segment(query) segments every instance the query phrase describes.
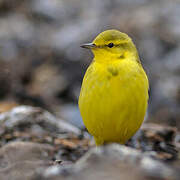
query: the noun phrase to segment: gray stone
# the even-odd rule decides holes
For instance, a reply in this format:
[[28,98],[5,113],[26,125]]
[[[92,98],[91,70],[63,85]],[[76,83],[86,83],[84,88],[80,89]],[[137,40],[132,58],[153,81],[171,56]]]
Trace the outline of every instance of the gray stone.
[[48,168],[44,171],[39,172],[35,179],[41,178],[47,180],[67,179],[70,180],[81,180],[85,179],[89,180],[92,179],[97,180],[102,178],[106,180],[110,179],[115,180],[121,179],[136,180],[144,180],[153,179],[158,180],[160,179],[177,180],[180,178],[180,174],[175,170],[158,161],[153,159],[147,155],[143,154],[136,150],[128,147],[116,144],[112,144],[107,146],[95,148],[92,149],[84,156],[74,165],[66,166],[62,167],[54,166]]
[[80,130],[76,127],[60,119],[58,119],[50,113],[41,109],[42,108],[36,108],[28,106],[18,106],[10,111],[0,114],[0,124],[1,128],[10,129],[15,127],[13,126],[17,126],[20,124],[26,124],[30,123],[32,124],[39,123],[43,123],[47,124],[47,127],[53,129],[57,132],[67,132],[71,133],[80,134]]
[[28,179],[33,175],[36,170],[41,168],[44,167],[44,168],[50,165],[52,165],[52,163],[50,160],[51,156],[49,155],[52,154],[53,148],[52,146],[46,144],[42,144],[26,142],[14,142],[8,144],[4,146],[0,149],[0,179],[3,180],[7,180],[11,179],[16,180],[21,180]]

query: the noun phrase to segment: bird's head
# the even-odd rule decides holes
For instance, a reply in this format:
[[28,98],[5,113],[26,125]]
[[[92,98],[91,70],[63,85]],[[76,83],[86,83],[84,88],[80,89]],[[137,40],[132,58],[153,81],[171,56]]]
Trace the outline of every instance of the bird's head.
[[136,48],[131,39],[128,35],[117,30],[106,30],[98,35],[93,41],[92,43],[83,44],[81,47],[91,49],[95,57],[95,60],[98,61],[106,62],[110,60],[121,60],[129,58],[130,59],[134,60],[138,60],[138,54]]

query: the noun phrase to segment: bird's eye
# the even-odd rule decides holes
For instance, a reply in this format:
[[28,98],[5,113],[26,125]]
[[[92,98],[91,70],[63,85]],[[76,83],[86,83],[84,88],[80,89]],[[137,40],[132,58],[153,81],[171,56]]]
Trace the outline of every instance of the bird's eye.
[[110,48],[111,48],[115,45],[113,43],[109,43],[108,46]]

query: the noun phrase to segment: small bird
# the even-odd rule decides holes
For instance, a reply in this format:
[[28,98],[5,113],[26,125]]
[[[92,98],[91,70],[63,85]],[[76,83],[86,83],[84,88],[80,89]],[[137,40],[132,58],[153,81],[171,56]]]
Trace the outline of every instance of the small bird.
[[94,55],[94,59],[88,68],[83,79],[79,100],[79,107],[82,118],[85,125],[90,134],[93,135],[97,146],[114,142],[122,144],[126,143],[126,141],[132,137],[140,127],[144,119],[148,104],[148,92],[149,86],[148,79],[140,61],[136,47],[128,35],[117,30],[106,30],[97,36],[92,43],[83,44],[81,47],[91,49]]

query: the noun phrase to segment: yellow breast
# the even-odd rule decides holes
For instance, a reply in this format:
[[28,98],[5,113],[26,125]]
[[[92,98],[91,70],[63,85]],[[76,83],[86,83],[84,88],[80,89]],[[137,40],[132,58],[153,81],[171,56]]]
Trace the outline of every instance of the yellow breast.
[[81,115],[83,119],[84,123],[88,130],[94,137],[97,145],[100,145],[106,142],[115,142],[124,143],[132,136],[133,136],[143,122],[147,107],[148,97],[148,81],[145,73],[142,67],[138,62],[134,61],[126,60],[121,61],[113,61],[110,63],[105,64],[94,62],[90,65],[84,77],[83,81],[80,95],[79,100],[79,106]]

